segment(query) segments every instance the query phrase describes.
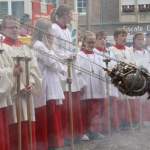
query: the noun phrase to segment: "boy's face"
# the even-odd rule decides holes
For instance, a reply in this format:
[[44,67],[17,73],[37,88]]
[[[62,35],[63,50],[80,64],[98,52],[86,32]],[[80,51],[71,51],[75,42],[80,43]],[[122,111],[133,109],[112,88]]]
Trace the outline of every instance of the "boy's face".
[[96,37],[93,35],[94,36],[87,37],[85,44],[86,44],[86,48],[90,50],[92,50],[95,46]]
[[69,13],[64,14],[63,19],[64,19],[66,24],[70,24],[72,20],[73,15],[71,10]]
[[138,35],[134,41],[134,46],[141,49],[142,47],[143,49],[144,43],[144,35]]
[[4,29],[3,28],[4,33],[6,36],[15,40],[18,38],[19,30],[19,26],[17,22],[18,21],[12,20],[6,20],[6,23]]
[[147,36],[146,39],[146,45],[149,46],[150,46],[150,36]]
[[95,46],[98,47],[102,48],[106,47],[106,36],[100,36],[96,39]]
[[127,34],[123,33],[119,34],[118,35],[118,36],[114,38],[116,42],[116,44],[123,45],[125,45],[127,37]]

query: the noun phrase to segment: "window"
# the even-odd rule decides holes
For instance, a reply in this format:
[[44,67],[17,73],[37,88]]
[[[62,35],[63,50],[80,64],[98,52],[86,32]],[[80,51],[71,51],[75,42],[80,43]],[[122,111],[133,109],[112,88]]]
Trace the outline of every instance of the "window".
[[86,10],[87,0],[78,0],[77,2],[77,6],[79,14],[86,14]]
[[135,10],[135,5],[122,5],[122,12],[126,13],[129,12],[134,12]]
[[8,2],[0,2],[0,19],[3,19],[5,15],[6,16],[8,13]]
[[139,12],[146,12],[150,11],[150,4],[140,4],[139,6],[138,4]]
[[59,0],[41,0],[41,2],[48,3],[52,3],[54,6],[58,6]]
[[19,18],[21,18],[24,14],[24,2],[22,1],[13,1],[12,4],[12,14],[18,17]]

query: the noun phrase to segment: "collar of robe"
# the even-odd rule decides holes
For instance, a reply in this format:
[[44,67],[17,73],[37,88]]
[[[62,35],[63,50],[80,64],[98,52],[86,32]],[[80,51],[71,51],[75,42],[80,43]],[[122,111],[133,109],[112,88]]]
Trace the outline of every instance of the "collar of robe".
[[60,28],[64,30],[67,29],[67,26],[58,22],[56,22],[56,23]]
[[94,54],[93,50],[83,49],[80,50],[82,51],[86,54]]
[[120,44],[117,44],[113,46],[115,47],[119,50],[125,50],[125,46]]
[[97,50],[101,52],[105,52],[106,50],[105,46],[104,48],[100,47],[96,47]]
[[133,46],[134,51],[139,51],[144,52],[144,49],[142,48],[140,48]]
[[7,44],[8,45],[17,47],[21,46],[21,42],[19,40],[15,40],[11,38],[7,37],[5,37],[5,40],[4,38],[3,43]]

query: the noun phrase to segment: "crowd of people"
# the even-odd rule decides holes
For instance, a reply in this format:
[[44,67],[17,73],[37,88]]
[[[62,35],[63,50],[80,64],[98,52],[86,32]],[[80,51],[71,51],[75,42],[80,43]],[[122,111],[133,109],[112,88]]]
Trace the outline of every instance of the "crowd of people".
[[87,141],[97,139],[101,139],[112,131],[118,131],[123,129],[136,128],[140,128],[144,123],[144,121],[150,121],[150,102],[147,101],[147,95],[136,97],[130,97],[121,93],[110,81],[110,79],[103,68],[112,69],[117,63],[117,61],[122,61],[134,64],[138,67],[142,66],[149,71],[150,57],[150,35],[148,32],[145,36],[142,32],[135,33],[133,37],[133,47],[126,47],[126,41],[128,33],[125,29],[119,28],[114,31],[114,36],[115,44],[107,48],[107,35],[103,30],[96,33],[89,31],[85,31],[82,37],[80,51],[72,42],[70,30],[67,26],[71,21],[72,17],[72,11],[67,5],[60,5],[53,14],[53,19],[40,18],[36,22],[33,28],[32,34],[32,43],[30,46],[22,44],[18,39],[20,24],[18,18],[9,15],[4,18],[1,25],[1,34],[5,38],[1,39],[0,50],[0,150],[51,150],[63,147],[83,141]]

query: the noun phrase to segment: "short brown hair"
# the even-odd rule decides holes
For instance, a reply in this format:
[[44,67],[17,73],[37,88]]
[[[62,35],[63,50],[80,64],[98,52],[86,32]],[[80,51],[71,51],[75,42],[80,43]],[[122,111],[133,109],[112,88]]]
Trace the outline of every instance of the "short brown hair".
[[12,15],[8,15],[4,17],[2,21],[1,26],[2,29],[5,28],[7,20],[8,21],[13,20],[17,22],[18,22],[18,24],[20,24],[19,21],[20,20],[16,17]]
[[66,14],[70,13],[71,9],[72,10],[69,6],[65,5],[60,5],[55,11],[55,15],[59,18],[60,18]]
[[123,34],[127,35],[127,31],[123,28],[120,28],[116,29],[114,33],[114,37],[118,37],[118,35]]
[[106,36],[106,32],[104,31],[100,31],[96,33],[96,39],[100,38],[98,37],[102,37]]

